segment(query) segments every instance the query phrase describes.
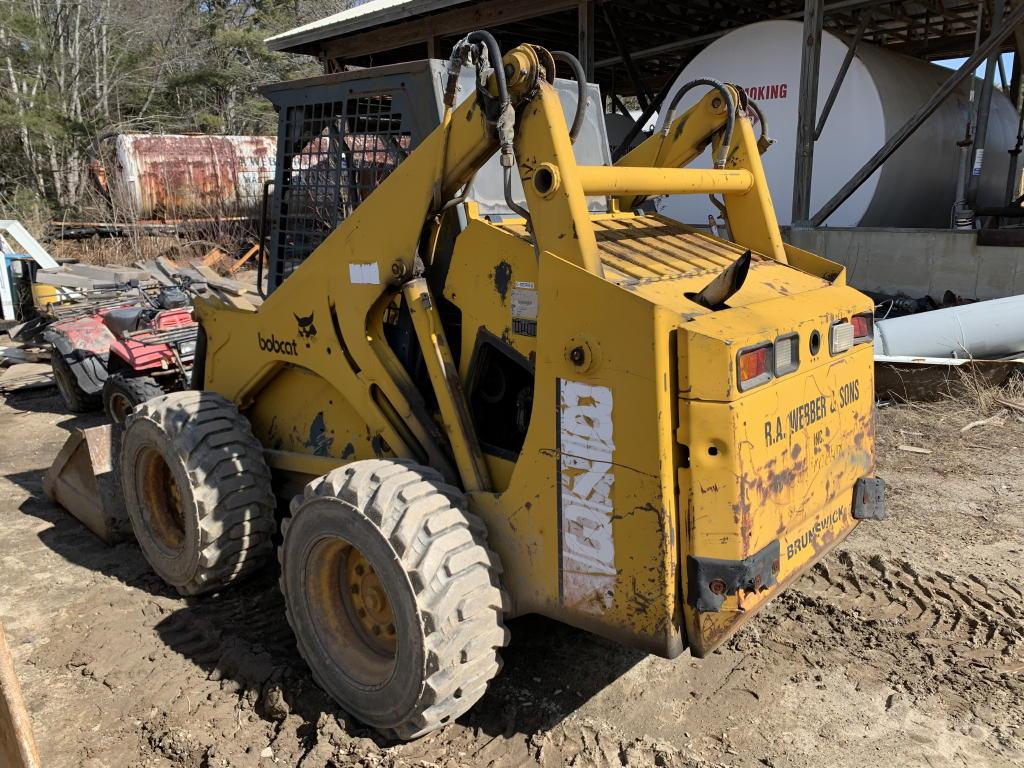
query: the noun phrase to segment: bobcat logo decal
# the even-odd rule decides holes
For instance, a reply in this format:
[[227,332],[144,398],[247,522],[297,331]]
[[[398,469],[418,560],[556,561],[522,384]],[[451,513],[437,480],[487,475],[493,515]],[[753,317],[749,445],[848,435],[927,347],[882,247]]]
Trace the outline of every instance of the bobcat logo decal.
[[307,348],[310,346],[310,342],[317,334],[317,330],[314,321],[314,312],[305,317],[301,317],[293,313],[298,327],[297,331],[298,337],[304,341]]

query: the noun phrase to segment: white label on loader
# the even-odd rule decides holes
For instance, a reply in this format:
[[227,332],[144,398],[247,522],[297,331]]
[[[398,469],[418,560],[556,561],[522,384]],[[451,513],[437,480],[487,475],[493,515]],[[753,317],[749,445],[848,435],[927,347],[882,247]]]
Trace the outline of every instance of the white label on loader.
[[560,571],[563,604],[591,613],[602,613],[613,605],[616,578],[612,521],[613,515],[612,490],[614,482],[612,420],[613,399],[610,388],[560,379],[559,448],[561,561]]
[[349,265],[350,282],[354,284],[380,285],[379,267],[377,263],[373,263],[361,264],[354,263]]
[[538,320],[538,294],[532,282],[515,282],[511,291],[511,314],[513,319]]

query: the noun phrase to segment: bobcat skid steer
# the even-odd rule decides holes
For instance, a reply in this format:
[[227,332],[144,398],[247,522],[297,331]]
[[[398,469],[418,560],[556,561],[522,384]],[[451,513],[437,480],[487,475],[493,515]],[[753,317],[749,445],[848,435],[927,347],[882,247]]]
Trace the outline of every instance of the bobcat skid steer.
[[[873,477],[872,302],[846,285],[842,267],[781,242],[743,91],[712,81],[704,99],[612,167],[593,85],[554,78],[557,60],[580,72],[573,57],[524,44],[502,55],[490,34],[476,31],[457,45],[450,60],[381,67],[269,87],[281,124],[265,302],[252,312],[201,297],[194,390],[147,401],[128,418],[122,446],[121,478],[134,531],[155,571],[186,595],[218,589],[271,565],[277,496],[294,494],[280,527],[280,584],[299,649],[319,684],[356,717],[394,737],[412,739],[448,723],[472,707],[498,672],[509,617],[536,612],[664,657],[708,654],[863,520],[883,516],[882,482]],[[731,239],[714,237],[634,207],[647,196],[684,193],[721,195]],[[706,171],[680,167],[710,146],[717,166]]]

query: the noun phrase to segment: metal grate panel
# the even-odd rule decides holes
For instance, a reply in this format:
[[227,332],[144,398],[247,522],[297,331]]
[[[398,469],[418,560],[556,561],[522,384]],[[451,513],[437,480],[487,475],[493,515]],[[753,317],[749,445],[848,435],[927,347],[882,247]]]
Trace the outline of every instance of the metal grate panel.
[[272,280],[277,285],[322,242],[409,153],[412,135],[402,127],[402,114],[394,110],[390,95],[375,95],[344,100],[287,107],[283,116],[285,142],[277,224],[278,240]]
[[272,291],[314,251],[408,155],[417,143],[438,124],[440,113],[439,77],[430,62],[413,62],[405,72],[386,67],[382,73],[347,73],[269,87],[265,92],[279,109],[278,158],[273,201],[268,291]]

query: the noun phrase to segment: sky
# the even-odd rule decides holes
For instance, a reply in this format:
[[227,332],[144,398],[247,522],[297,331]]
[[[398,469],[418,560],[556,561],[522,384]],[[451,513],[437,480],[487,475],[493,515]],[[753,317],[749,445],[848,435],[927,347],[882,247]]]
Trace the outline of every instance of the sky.
[[[966,57],[933,62],[939,65],[951,69],[957,69],[966,61]],[[1003,53],[1002,57],[1004,69],[1008,78],[1011,77],[1013,58],[1013,53]],[[977,76],[983,76],[986,68],[986,62],[982,62],[977,71]],[[995,82],[997,86],[1001,86],[999,75],[997,73]]]

